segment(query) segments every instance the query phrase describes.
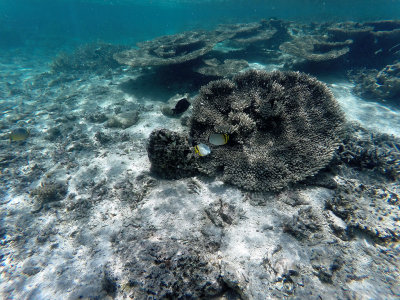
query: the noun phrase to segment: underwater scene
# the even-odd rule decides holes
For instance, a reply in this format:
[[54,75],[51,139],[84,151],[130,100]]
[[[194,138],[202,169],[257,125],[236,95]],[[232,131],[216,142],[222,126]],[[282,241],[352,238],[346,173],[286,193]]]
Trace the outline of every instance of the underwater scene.
[[314,299],[400,299],[400,0],[371,1],[269,0],[0,0],[0,299],[213,299],[217,300]]

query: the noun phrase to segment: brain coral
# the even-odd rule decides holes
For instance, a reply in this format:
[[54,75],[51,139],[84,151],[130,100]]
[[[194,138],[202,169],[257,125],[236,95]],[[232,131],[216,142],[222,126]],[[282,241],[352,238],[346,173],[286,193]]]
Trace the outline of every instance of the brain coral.
[[194,143],[207,143],[208,136],[212,133],[225,133],[230,135],[229,143],[222,146],[209,145],[212,151],[209,156],[198,158],[199,171],[211,175],[218,176],[224,181],[248,190],[260,191],[277,190],[286,187],[288,184],[302,180],[309,176],[313,175],[330,161],[344,130],[344,116],[330,90],[318,80],[303,73],[295,72],[268,72],[251,70],[237,76],[232,80],[216,80],[203,87],[194,102],[190,134]]

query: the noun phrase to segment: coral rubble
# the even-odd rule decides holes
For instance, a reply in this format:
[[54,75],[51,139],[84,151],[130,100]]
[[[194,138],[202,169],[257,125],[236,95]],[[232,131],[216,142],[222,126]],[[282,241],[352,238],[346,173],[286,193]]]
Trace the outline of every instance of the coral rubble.
[[196,171],[195,164],[196,164],[195,157],[187,138],[183,135],[166,129],[162,129],[153,131],[150,136],[147,148],[149,159],[151,163],[152,171],[165,178],[169,178],[172,179],[195,175]]
[[354,88],[355,93],[365,98],[380,101],[384,101],[392,103],[395,105],[400,105],[400,63],[396,63],[392,65],[388,65],[379,71],[374,69],[363,70],[354,72],[350,72],[350,77],[356,84]]

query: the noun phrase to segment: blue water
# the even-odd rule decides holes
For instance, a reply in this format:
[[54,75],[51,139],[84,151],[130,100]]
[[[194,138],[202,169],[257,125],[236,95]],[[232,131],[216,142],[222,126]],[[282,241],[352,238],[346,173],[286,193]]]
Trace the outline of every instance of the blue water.
[[[156,299],[154,290],[187,284],[187,273],[202,262],[187,254],[198,248],[209,257],[218,256],[210,276],[213,283],[225,276],[222,292],[243,292],[246,299],[279,299],[283,290],[289,289],[288,298],[305,299],[309,296],[337,299],[395,299],[399,294],[399,245],[388,238],[399,237],[400,92],[400,63],[400,22],[375,23],[374,33],[363,39],[355,34],[354,44],[345,37],[330,37],[327,28],[336,22],[362,22],[400,19],[400,0],[218,0],[0,0],[0,299],[115,299]],[[357,123],[332,163],[311,179],[277,195],[253,195],[209,177],[161,180],[153,174],[147,151],[151,132],[165,127],[184,136],[188,134],[191,108],[179,117],[175,111],[179,102],[195,99],[201,87],[212,80],[231,76],[247,69],[303,71],[315,76],[330,88],[349,121]],[[266,39],[264,28],[245,46],[246,35],[216,40],[200,56],[190,57],[205,40],[190,45],[155,45],[148,56],[136,48],[130,61],[116,61],[139,42],[191,30],[214,30],[218,25],[257,22],[273,24],[278,34]],[[283,158],[288,157],[287,151],[294,151],[296,160],[306,156],[297,143],[286,142]],[[268,113],[272,126],[261,119],[260,126],[279,132],[280,116]],[[299,107],[299,111],[307,113],[298,121],[312,127],[314,109]],[[147,297],[135,297],[136,281],[150,287]],[[259,151],[248,160],[253,169],[264,167]],[[169,55],[189,53],[189,60],[171,63]],[[308,44],[295,45],[305,37],[319,39],[308,52]],[[159,147],[169,161],[174,155],[175,139],[170,148]],[[328,55],[338,49],[345,50],[350,43],[348,53],[332,59]],[[234,59],[239,66],[219,70],[228,59]],[[246,108],[229,124],[246,120]],[[318,131],[303,137],[301,141],[313,143]],[[375,242],[382,234],[389,243],[375,247]],[[308,241],[296,241],[298,232],[305,236],[312,232]],[[277,159],[277,170],[285,170],[286,161]],[[334,211],[322,202],[336,206],[335,200],[344,198]],[[167,275],[154,280],[152,271]],[[296,93],[284,99],[296,99],[300,89],[293,89]],[[224,167],[218,162],[215,172],[224,172]],[[210,293],[214,288],[207,283],[202,287]],[[286,173],[273,171],[278,179]],[[316,86],[312,95],[318,95],[320,88]],[[135,65],[132,61],[138,57],[143,60]],[[185,167],[188,156],[177,168]],[[244,144],[247,153],[254,146]],[[179,271],[171,269],[178,261]],[[361,81],[366,74],[373,79]],[[193,281],[202,281],[202,274]]]
[[0,5],[0,47],[7,47],[23,46],[27,44],[48,47],[61,47],[82,42],[101,40],[101,41],[133,44],[138,41],[150,39],[162,35],[193,29],[210,29],[221,23],[229,23],[250,22],[273,17],[283,19],[309,22],[314,21],[358,21],[388,19],[396,19],[400,14],[400,0],[384,0],[380,1],[368,0],[347,1],[349,0],[329,1],[310,0],[302,1],[295,0],[273,1],[262,0],[204,1],[175,1],[163,0],[159,1],[125,0],[104,1],[86,0],[1,0]]

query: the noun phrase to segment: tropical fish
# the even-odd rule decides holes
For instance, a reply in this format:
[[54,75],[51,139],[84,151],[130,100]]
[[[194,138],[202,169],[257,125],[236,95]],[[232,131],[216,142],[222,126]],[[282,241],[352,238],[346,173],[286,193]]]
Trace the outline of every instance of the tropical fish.
[[229,135],[227,134],[219,134],[213,133],[215,134],[210,134],[209,139],[208,138],[209,143],[213,144],[214,145],[223,145],[227,144],[227,143],[229,139]]
[[10,142],[15,141],[22,141],[26,140],[29,136],[30,134],[29,130],[28,130],[24,128],[20,127],[13,130],[12,131],[9,136]]
[[194,147],[195,153],[199,155],[200,156],[206,156],[210,154],[211,152],[210,148],[206,145],[201,143],[195,146]]
[[175,106],[172,110],[173,114],[176,115],[182,114],[184,112],[189,108],[190,104],[190,103],[185,97],[177,102]]

